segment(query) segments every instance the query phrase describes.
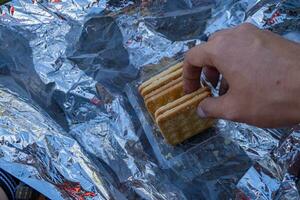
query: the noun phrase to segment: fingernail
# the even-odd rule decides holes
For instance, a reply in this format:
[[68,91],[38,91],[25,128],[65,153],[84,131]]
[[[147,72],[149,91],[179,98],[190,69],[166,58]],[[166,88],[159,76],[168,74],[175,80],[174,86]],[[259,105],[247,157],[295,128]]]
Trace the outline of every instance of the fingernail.
[[201,118],[205,118],[206,116],[206,115],[202,108],[200,107],[198,107],[197,112],[198,114]]

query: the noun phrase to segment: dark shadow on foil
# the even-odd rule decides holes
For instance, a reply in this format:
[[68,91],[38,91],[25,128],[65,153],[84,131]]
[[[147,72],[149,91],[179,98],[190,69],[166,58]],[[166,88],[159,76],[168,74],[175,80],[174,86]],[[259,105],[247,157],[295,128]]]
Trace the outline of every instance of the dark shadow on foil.
[[107,3],[108,6],[119,7],[123,7],[124,5],[125,4],[129,4],[127,3],[133,2],[135,4],[141,3],[142,0],[109,0]]
[[[94,16],[87,20],[82,29],[78,29],[80,28],[79,24],[72,23],[72,28],[67,37],[69,44],[67,51],[68,58],[88,75],[98,82],[99,82],[96,86],[99,99],[102,99],[103,91],[98,91],[100,87],[107,89],[105,93],[110,92],[114,92],[121,93],[125,84],[135,79],[138,75],[138,69],[134,68],[130,63],[128,51],[123,46],[123,36],[114,18],[110,17]],[[131,105],[125,98],[124,100],[124,107],[130,117],[140,141],[143,145],[144,150],[151,155],[153,154],[151,150],[152,150],[142,130],[140,122]],[[144,155],[138,153],[134,156]]]
[[[106,164],[108,163],[106,163],[94,155],[87,152],[84,152],[89,155],[89,156],[93,161],[98,168],[97,170],[102,173],[102,176],[106,182],[107,186],[108,186],[112,189],[109,191],[114,192],[114,197],[117,199],[124,199],[125,197],[128,199],[139,199],[138,196],[134,190],[133,192],[133,189],[129,187],[125,184],[120,181],[116,173],[116,172],[113,171],[111,167]],[[117,191],[112,191],[115,189],[117,189]]]
[[[66,37],[69,43],[67,50],[67,58],[74,64],[95,80],[97,81],[96,88],[98,92],[99,98],[105,102],[110,100],[110,98],[104,98],[112,95],[105,93],[121,93],[126,83],[130,82],[138,77],[138,69],[131,65],[128,52],[123,45],[123,36],[113,17],[93,16],[84,23],[82,28],[79,24],[73,23],[71,24],[72,28]],[[130,103],[125,98],[122,105],[127,112],[134,127],[135,132],[139,139],[138,143],[134,141],[127,141],[125,147],[127,153],[134,157],[137,166],[143,168],[143,161],[155,161],[152,150],[144,134],[139,121]],[[119,180],[117,168],[123,167],[123,173],[129,177],[136,178],[126,169],[130,166],[124,166],[125,162],[117,157],[109,164],[107,163],[96,155],[91,155],[94,161],[100,163],[110,175],[113,179],[109,181],[115,184],[113,185],[129,199],[143,199],[134,190],[131,181],[123,182]],[[120,154],[124,151],[120,149]],[[138,182],[138,180],[133,180],[133,182]],[[140,141],[142,144],[140,147],[139,143]],[[109,91],[103,91],[103,89],[107,90]]]
[[173,169],[177,176],[171,176],[170,179],[178,188],[181,188],[187,199],[234,199],[234,191],[238,188],[235,186],[252,165],[252,161],[242,148],[233,142],[221,136],[213,137],[209,142],[206,142],[201,146],[189,152],[189,156],[179,156],[174,163],[175,164]]
[[[199,5],[203,5],[192,9],[188,9],[189,6],[180,4],[176,4],[177,1],[167,1],[165,7],[160,15],[154,15],[149,17],[145,17],[145,22],[148,28],[149,28],[153,31],[160,33],[168,39],[172,41],[180,41],[200,38],[205,30],[207,22],[207,20],[211,18],[211,9],[214,4],[212,3],[205,2]],[[208,6],[203,6],[204,5],[210,5]],[[189,5],[192,7],[194,5]]]
[[21,30],[12,29],[4,26],[0,26],[0,73],[3,75],[11,76],[26,91],[33,101],[37,103],[59,124],[65,129],[68,129],[67,121],[63,112],[56,102],[52,99],[55,88],[55,83],[44,84],[35,70],[32,58],[32,50],[28,41],[22,34],[28,34],[29,37],[33,37],[30,34]]
[[124,87],[126,83],[136,78],[139,71],[130,64],[129,54],[123,45],[123,36],[114,18],[110,17],[94,16],[86,21],[82,29],[80,36],[75,44],[71,44],[67,51],[67,58],[70,60],[89,76],[93,77],[93,79],[99,82],[112,91],[121,91]]

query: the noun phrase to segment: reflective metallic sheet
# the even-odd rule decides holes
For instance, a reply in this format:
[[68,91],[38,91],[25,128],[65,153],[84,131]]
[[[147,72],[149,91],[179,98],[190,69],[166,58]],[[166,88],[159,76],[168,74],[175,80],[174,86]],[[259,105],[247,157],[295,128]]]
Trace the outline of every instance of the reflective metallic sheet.
[[1,70],[0,83],[0,167],[52,199],[219,199],[299,199],[297,186],[298,160],[300,147],[299,132],[295,129],[265,130],[242,124],[220,120],[214,128],[219,135],[188,152],[198,152],[186,160],[180,155],[171,169],[162,169],[144,133],[141,122],[124,92],[125,84],[136,81],[146,71],[157,72],[157,66],[166,65],[179,57],[191,47],[216,31],[237,25],[246,21],[264,29],[269,29],[299,43],[300,5],[298,0],[257,0],[163,0],[134,1],[96,0],[14,0],[1,7],[0,26],[0,66]]

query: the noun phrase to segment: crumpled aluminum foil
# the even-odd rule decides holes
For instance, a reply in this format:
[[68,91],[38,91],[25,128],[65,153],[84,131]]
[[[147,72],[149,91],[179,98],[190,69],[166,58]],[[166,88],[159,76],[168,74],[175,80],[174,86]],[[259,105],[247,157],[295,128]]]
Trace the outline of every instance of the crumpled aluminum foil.
[[[156,70],[155,66],[164,65],[179,57],[192,46],[199,43],[217,30],[235,26],[246,21],[254,24],[263,29],[269,29],[295,41],[300,41],[299,28],[300,6],[297,0],[229,0],[225,1],[213,0],[144,1],[84,0],[15,0],[1,6],[0,29],[0,65],[1,69],[0,86],[0,145],[0,167],[52,199],[220,199],[299,199],[297,184],[299,152],[299,130],[290,128],[275,130],[265,130],[242,124],[220,120],[215,128],[219,134],[197,149],[198,154],[190,160],[178,159],[172,168],[168,169],[161,168],[145,135],[138,117],[124,93],[124,85],[138,79],[145,70]],[[197,162],[197,167],[188,161]]]

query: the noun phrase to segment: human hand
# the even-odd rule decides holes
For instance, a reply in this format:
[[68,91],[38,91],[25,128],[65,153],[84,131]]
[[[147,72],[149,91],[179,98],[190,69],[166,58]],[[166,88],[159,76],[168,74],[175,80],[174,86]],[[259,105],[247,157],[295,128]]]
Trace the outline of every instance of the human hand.
[[221,31],[214,34],[207,43],[199,45],[191,49],[185,56],[183,73],[184,83],[184,88],[187,94],[197,90],[200,86],[200,74],[203,68],[205,72],[209,75],[208,78],[215,84],[220,72],[226,80],[221,84],[228,87],[227,93],[219,97],[211,97],[207,98],[201,102],[198,108],[198,112],[201,117],[206,117],[219,118],[251,124],[260,127],[265,127],[272,128],[293,125],[300,122],[300,45],[294,42],[285,39],[269,31],[257,29],[255,26],[246,23],[235,28]]

